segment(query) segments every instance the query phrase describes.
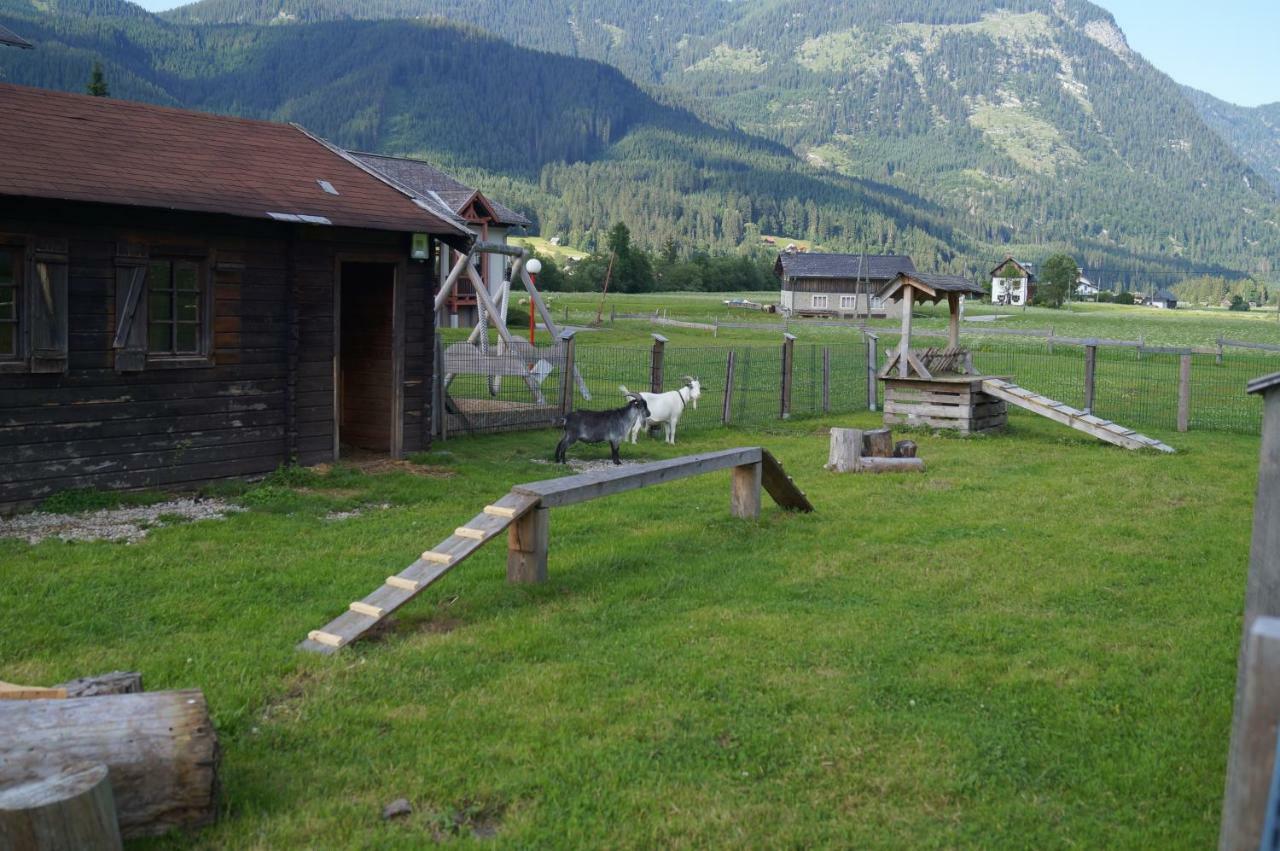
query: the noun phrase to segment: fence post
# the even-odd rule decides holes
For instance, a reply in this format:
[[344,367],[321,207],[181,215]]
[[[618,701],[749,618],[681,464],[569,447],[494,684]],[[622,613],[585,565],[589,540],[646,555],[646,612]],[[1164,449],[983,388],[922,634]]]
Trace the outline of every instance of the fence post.
[[1190,408],[1190,388],[1191,354],[1181,354],[1180,359],[1178,394],[1177,428],[1179,432],[1185,432],[1189,430]]
[[730,424],[732,413],[732,401],[734,386],[736,354],[735,350],[730,350],[728,354],[724,388],[724,393],[722,415],[722,423],[726,425]]
[[572,412],[575,363],[575,332],[571,330],[561,331],[560,338],[564,345],[564,362],[561,380],[562,384],[560,406],[562,415],[567,416]]
[[780,418],[786,419],[790,416],[793,370],[794,344],[796,336],[785,332],[782,355],[782,365],[780,411]]
[[1145,344],[1144,339],[1144,335],[1140,333],[1138,341],[1138,346],[1136,350],[1136,359],[1141,361],[1142,357],[1142,351]]
[[830,388],[831,368],[830,347],[824,347],[822,351],[822,401],[821,399],[822,411],[824,414],[830,412]]
[[868,410],[874,413],[877,409],[878,399],[877,374],[878,352],[878,336],[871,333],[866,333],[867,351],[867,398]]
[[1217,365],[1221,365],[1223,361],[1223,339],[1220,335],[1217,339],[1217,350],[1215,362]]
[[1052,325],[1049,329],[1047,340],[1048,352],[1051,356],[1054,352],[1054,329]]
[[1095,399],[1095,388],[1097,345],[1096,341],[1088,341],[1085,348],[1084,406],[1085,414],[1093,414]]
[[662,335],[654,332],[651,336],[654,340],[651,352],[650,379],[650,392],[657,393],[663,392],[664,374],[664,353],[665,345],[669,340]]
[[610,322],[610,326],[612,327],[616,319],[616,306],[611,305]]

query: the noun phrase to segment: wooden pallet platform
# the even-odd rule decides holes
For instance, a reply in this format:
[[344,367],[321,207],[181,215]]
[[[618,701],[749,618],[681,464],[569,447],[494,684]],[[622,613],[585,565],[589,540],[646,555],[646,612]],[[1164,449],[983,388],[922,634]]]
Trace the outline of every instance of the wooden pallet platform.
[[[512,579],[512,558],[535,563],[541,559],[541,578],[532,581],[545,580],[546,540],[546,510],[722,469],[734,469],[733,512],[742,517],[758,515],[761,486],[784,509],[812,512],[814,508],[772,455],[758,447],[744,447],[539,481],[515,486],[510,493],[488,506],[444,540],[362,599],[351,602],[346,610],[321,629],[311,631],[298,649],[330,655],[364,635],[495,537],[510,529],[508,575]],[[531,518],[542,522],[525,523]]]
[[930,379],[884,376],[885,387],[884,422],[886,426],[900,425],[942,428],[967,433],[996,430],[1006,424],[1007,407],[1005,402],[982,392],[982,379],[977,377],[949,375]]
[[1065,404],[1025,389],[1004,380],[991,378],[982,380],[982,390],[989,395],[1081,431],[1106,442],[1129,449],[1155,449],[1162,452],[1173,453],[1175,449],[1155,439],[1146,436],[1107,420],[1097,417]]

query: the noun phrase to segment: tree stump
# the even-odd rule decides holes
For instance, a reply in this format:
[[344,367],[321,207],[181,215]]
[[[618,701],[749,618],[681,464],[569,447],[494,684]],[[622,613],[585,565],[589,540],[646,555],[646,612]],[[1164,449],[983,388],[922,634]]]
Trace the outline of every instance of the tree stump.
[[122,846],[108,771],[106,765],[82,763],[68,766],[47,776],[37,777],[0,789],[0,848],[36,851],[119,851]]
[[906,440],[902,440],[895,443],[893,449],[893,457],[898,458],[915,458],[917,455],[917,445],[914,441]]
[[106,674],[79,678],[59,685],[66,690],[66,696],[71,698],[122,694],[139,693],[143,691],[142,676],[137,672],[116,671]]
[[104,764],[109,770],[120,830],[124,839],[162,834],[174,828],[210,824],[216,817],[218,743],[203,694],[198,689],[50,700],[0,701],[0,788],[35,777],[47,776],[72,763]]
[[886,428],[880,428],[864,432],[864,450],[863,455],[869,457],[889,458],[893,456],[893,442],[891,430]]
[[830,437],[829,459],[824,469],[836,472],[853,472],[857,470],[863,449],[863,432],[857,429],[831,428]]

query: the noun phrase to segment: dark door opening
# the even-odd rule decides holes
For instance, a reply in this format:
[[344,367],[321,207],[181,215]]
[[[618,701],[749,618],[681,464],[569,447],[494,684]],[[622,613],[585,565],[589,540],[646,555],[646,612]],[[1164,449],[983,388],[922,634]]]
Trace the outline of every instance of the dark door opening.
[[338,367],[337,418],[340,452],[345,455],[353,449],[395,454],[398,431],[394,426],[396,404],[394,380],[396,339],[394,334],[395,264],[385,263],[343,262],[340,267],[340,354]]

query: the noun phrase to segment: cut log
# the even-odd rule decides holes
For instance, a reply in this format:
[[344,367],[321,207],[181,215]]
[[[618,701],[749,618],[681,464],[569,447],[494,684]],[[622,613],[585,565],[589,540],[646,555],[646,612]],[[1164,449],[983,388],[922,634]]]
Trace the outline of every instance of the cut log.
[[82,764],[66,767],[47,776],[0,788],[0,848],[39,851],[119,851],[122,846],[108,770],[104,764]]
[[26,686],[0,681],[0,700],[24,700],[64,698],[68,696],[65,689],[56,687],[50,688],[35,686]]
[[142,675],[137,672],[116,671],[106,674],[80,678],[60,684],[66,691],[66,696],[70,698],[139,693],[143,691]]
[[914,441],[906,440],[896,441],[893,450],[893,457],[898,458],[916,458],[918,446]]
[[825,468],[831,471],[843,473],[856,471],[863,451],[863,432],[857,429],[831,428],[830,435],[829,459]]
[[125,839],[162,834],[174,828],[194,827],[210,823],[216,818],[218,743],[203,694],[198,689],[51,700],[0,701],[0,788],[55,773],[67,765],[84,762],[105,764],[109,770],[120,830]]
[[924,472],[925,468],[924,461],[918,458],[864,458],[860,461],[859,472],[883,473],[888,472]]
[[893,454],[893,442],[891,430],[886,428],[864,431],[864,450],[863,455],[867,457],[890,458]]

